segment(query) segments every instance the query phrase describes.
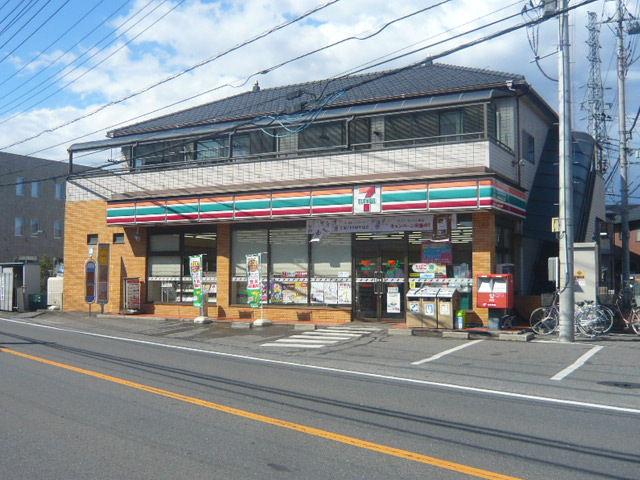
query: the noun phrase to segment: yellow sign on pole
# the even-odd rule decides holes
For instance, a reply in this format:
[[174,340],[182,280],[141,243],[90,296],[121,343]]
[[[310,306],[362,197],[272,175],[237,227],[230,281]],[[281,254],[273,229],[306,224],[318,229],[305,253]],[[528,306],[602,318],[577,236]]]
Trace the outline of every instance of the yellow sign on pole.
[[559,233],[560,231],[560,224],[559,217],[554,217],[552,218],[551,227],[551,231],[554,233]]

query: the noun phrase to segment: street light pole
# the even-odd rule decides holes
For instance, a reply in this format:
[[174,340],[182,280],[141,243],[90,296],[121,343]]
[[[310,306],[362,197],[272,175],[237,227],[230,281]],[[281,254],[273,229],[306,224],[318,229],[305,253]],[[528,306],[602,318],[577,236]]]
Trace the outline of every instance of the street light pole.
[[575,341],[574,326],[574,260],[573,246],[574,238],[573,205],[573,178],[572,155],[571,120],[571,94],[569,36],[569,29],[568,0],[563,0],[561,8],[565,10],[559,17],[559,97],[559,221],[560,225],[559,254],[560,261],[564,268],[564,275],[560,275],[559,286],[560,290],[559,305],[559,340],[563,342],[571,342]]
[[626,49],[624,42],[624,5],[622,0],[617,0],[616,33],[618,44],[617,52],[618,100],[619,151],[621,202],[621,226],[622,260],[622,289],[624,296],[624,304],[627,305],[629,301],[629,290],[628,286],[630,275],[629,230],[628,203],[628,171],[626,117],[626,92],[625,81],[627,64]]

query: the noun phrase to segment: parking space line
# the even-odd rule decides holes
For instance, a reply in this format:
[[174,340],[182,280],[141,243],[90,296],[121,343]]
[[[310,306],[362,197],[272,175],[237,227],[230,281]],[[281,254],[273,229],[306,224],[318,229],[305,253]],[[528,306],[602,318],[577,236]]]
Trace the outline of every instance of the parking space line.
[[559,372],[551,378],[551,380],[558,381],[562,380],[570,374],[585,364],[588,359],[590,358],[603,348],[603,346],[595,346],[587,352],[578,358],[575,362]]
[[452,348],[439,353],[427,358],[413,362],[412,361],[411,365],[419,365],[439,359],[449,354],[460,350],[483,341],[482,339],[477,339],[479,340],[474,340],[458,346]]

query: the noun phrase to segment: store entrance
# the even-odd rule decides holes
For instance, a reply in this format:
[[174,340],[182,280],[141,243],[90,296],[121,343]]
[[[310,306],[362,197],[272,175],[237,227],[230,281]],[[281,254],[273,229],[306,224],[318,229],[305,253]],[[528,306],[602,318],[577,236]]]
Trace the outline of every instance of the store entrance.
[[404,300],[406,281],[406,241],[403,233],[387,234],[356,234],[354,244],[355,295],[354,314],[355,319],[363,321],[405,321],[405,304]]

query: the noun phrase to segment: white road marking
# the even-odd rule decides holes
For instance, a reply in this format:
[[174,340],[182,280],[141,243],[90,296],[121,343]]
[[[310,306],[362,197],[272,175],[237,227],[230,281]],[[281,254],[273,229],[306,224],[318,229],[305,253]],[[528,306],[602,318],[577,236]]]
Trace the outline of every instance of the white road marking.
[[292,343],[277,343],[265,343],[260,346],[267,347],[276,347],[307,348],[322,348],[327,345],[321,344],[310,344],[304,343],[306,344]]
[[273,341],[276,342],[285,342],[298,343],[321,344],[338,343],[341,341],[336,339],[328,340],[305,338],[300,339],[300,338],[295,339],[290,337],[286,337],[288,338],[284,338]]
[[32,323],[0,317],[2,321],[34,327],[94,337],[152,346],[233,359],[237,359],[259,363],[277,365],[367,378],[371,378],[401,383],[441,388],[458,391],[469,392],[506,398],[512,398],[550,404],[572,406],[597,410],[640,415],[640,409],[635,408],[571,400],[512,392],[485,388],[460,385],[419,379],[351,370],[265,358],[230,353],[162,343],[90,332],[85,331]]
[[560,381],[585,364],[588,359],[590,358],[603,348],[603,346],[595,346],[587,352],[578,358],[575,362],[559,372],[551,378],[551,380]]
[[335,332],[337,331],[325,330],[319,329],[321,330],[315,330],[316,332],[325,333],[333,333],[335,334],[340,333],[340,335],[348,336],[353,337],[359,337],[363,335],[359,333]]
[[334,337],[332,338],[350,339],[354,337],[350,336],[345,336],[344,334],[340,333],[314,332],[316,331],[312,332],[305,332],[304,335],[311,336]]
[[412,361],[411,365],[419,365],[437,360],[447,355],[468,347],[483,341],[482,338],[478,340],[474,340],[452,348],[439,353],[427,358],[413,362]]
[[351,337],[324,336],[298,335],[290,335],[292,336],[286,338],[299,339],[307,339],[319,341],[334,341],[349,340]]

